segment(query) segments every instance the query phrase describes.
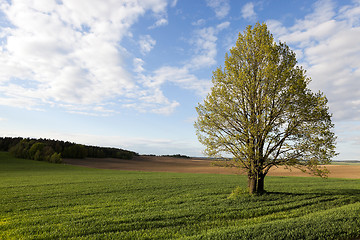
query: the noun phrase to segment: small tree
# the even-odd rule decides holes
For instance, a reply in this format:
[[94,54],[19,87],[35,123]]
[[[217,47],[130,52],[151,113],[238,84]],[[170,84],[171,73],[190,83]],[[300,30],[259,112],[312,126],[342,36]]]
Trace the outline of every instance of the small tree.
[[38,161],[43,161],[44,160],[40,150],[37,150],[36,153],[35,153],[33,158],[31,159]]
[[[29,158],[31,159],[40,161],[39,155],[40,157],[41,153],[41,152],[45,146],[45,144],[43,143],[37,142],[33,144],[29,150]],[[36,155],[36,159],[35,157]]]
[[285,44],[275,42],[266,25],[258,23],[253,29],[250,25],[243,34],[240,33],[236,44],[225,57],[225,67],[214,70],[212,79],[213,87],[203,103],[197,106],[198,118],[195,124],[199,141],[206,146],[205,154],[212,156],[233,155],[233,160],[230,165],[245,169],[248,176],[249,190],[250,194],[264,192],[264,179],[271,167],[282,165],[289,167],[296,167],[319,176],[326,176],[328,170],[317,167],[321,164],[328,164],[335,155],[335,142],[336,138],[332,130],[333,126],[327,105],[327,100],[323,93],[314,93],[307,87],[310,82],[302,68],[298,67],[294,52]]
[[50,158],[49,162],[54,163],[60,163],[62,162],[61,155],[60,153],[56,153],[56,152],[52,154]]

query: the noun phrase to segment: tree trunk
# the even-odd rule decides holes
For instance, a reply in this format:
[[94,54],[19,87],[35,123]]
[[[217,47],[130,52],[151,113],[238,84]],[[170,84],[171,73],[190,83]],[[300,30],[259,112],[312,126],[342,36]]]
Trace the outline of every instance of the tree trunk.
[[249,194],[261,194],[265,192],[264,189],[264,183],[265,175],[262,173],[255,175],[249,175],[248,178],[248,182]]
[[248,182],[249,194],[251,194],[252,196],[252,194],[256,193],[257,186],[256,185],[256,177],[252,176],[248,176]]
[[265,175],[261,173],[260,175],[259,173],[257,184],[257,194],[263,194],[265,192],[264,187],[264,183]]

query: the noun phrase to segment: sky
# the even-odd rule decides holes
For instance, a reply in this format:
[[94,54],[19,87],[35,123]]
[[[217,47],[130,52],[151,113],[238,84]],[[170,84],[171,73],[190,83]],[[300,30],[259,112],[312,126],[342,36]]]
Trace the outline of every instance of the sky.
[[212,72],[224,64],[224,56],[235,43],[239,33],[244,31],[247,26],[265,22],[276,40],[286,43],[296,54],[299,66],[303,66],[312,81],[309,86],[314,92],[321,91],[327,95],[337,137],[338,160],[355,160],[360,158],[360,0],[321,0],[317,1],[303,0],[261,0],[257,1],[237,0],[46,0],[0,0],[0,136],[46,138],[75,142],[82,144],[123,148],[143,154],[181,154],[200,157],[205,147],[198,142],[193,124],[197,117],[195,108],[210,92]]

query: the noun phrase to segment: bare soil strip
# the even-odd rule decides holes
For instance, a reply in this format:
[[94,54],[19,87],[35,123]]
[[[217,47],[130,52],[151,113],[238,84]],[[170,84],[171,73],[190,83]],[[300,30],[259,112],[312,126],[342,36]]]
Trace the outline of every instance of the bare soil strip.
[[[100,159],[96,158],[76,159],[63,159],[63,163],[79,166],[94,168],[138,171],[161,172],[172,172],[195,173],[235,174],[245,174],[244,172],[234,168],[227,168],[215,166],[212,165],[212,161],[208,159],[192,158],[188,159],[167,157],[147,156],[138,156],[130,160],[107,158]],[[329,178],[345,178],[360,179],[360,165],[326,165],[327,169],[330,170]],[[289,170],[282,167],[271,169],[268,175],[271,176],[295,176],[308,177],[313,176],[296,169]]]

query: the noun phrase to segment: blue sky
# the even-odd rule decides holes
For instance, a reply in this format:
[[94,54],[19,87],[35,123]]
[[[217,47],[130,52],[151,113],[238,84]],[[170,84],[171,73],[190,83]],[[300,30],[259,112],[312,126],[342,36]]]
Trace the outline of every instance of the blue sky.
[[312,80],[310,87],[313,91],[321,90],[327,95],[338,138],[337,150],[340,154],[337,159],[360,159],[360,1],[321,0],[317,1],[278,0],[244,1],[232,0],[127,0],[123,1],[109,0],[0,0],[0,135],[58,139],[93,145],[119,147],[135,151],[142,154],[183,154],[200,157],[204,148],[197,140],[193,124],[197,116],[195,108],[204,98],[210,89],[212,72],[219,66],[224,64],[225,53],[234,45],[239,32],[243,32],[247,25],[253,25],[257,22],[265,22],[277,41],[285,42],[296,52],[299,65],[303,66]]

